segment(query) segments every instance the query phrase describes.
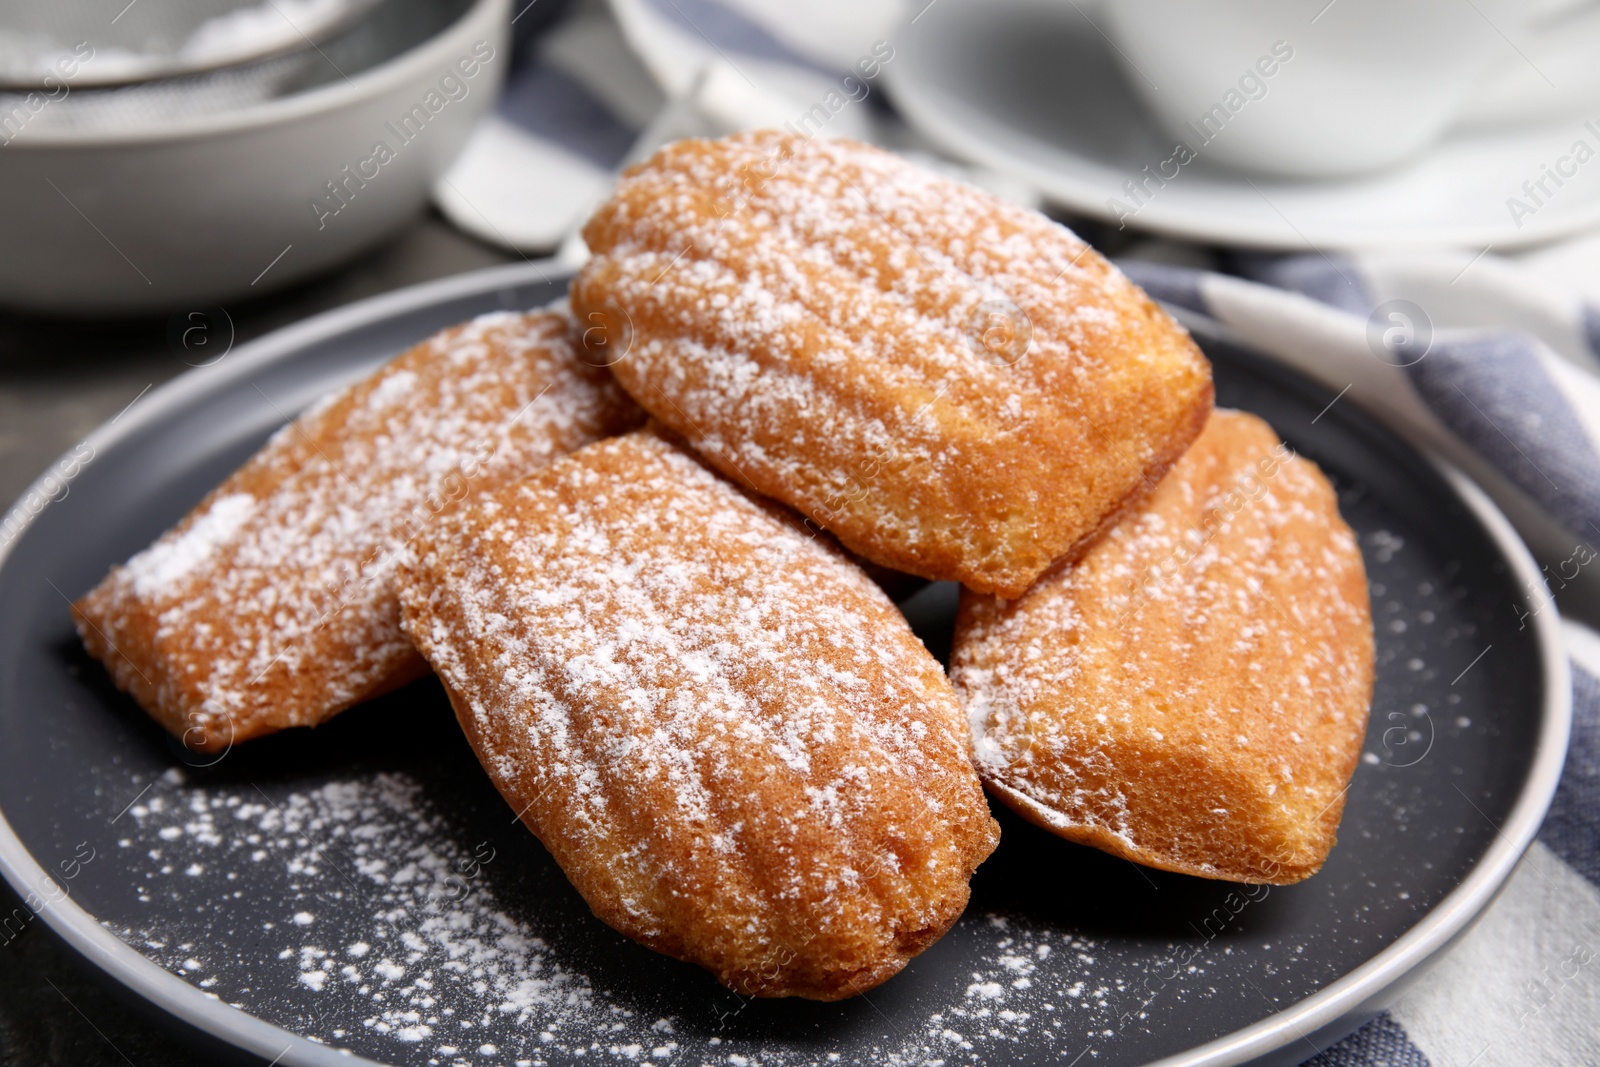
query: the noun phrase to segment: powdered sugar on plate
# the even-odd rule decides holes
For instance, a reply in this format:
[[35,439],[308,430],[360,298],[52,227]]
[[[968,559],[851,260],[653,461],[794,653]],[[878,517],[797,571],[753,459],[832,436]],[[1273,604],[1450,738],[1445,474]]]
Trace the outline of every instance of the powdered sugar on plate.
[[[339,1001],[339,1010],[310,1013],[303,1033],[332,1044],[344,1044],[360,1029],[379,1039],[367,1048],[416,1045],[441,1055],[441,1047],[522,1046],[529,1031],[550,1035],[540,1043],[568,1049],[573,1029],[586,1036],[599,1020],[630,1013],[595,993],[586,979],[556,963],[538,932],[506,916],[489,891],[472,884],[474,853],[451,841],[416,781],[393,772],[333,782],[276,799],[257,789],[188,787],[171,771],[130,811],[135,830],[118,842],[139,874],[142,901],[188,896],[179,881],[206,870],[238,889],[195,903],[212,921],[227,919],[236,901],[265,881],[287,881],[276,910],[282,914],[233,942],[191,940],[173,927],[115,931],[132,945],[227,1001],[248,993],[253,1001],[287,978],[296,989]],[[358,929],[348,928],[350,896],[366,904],[367,921]],[[323,1028],[319,1022],[342,1016],[344,1022]],[[383,1055],[408,1058],[398,1049]]]
[[[379,772],[271,795],[251,786],[200,787],[175,770],[161,777],[127,814],[117,852],[137,881],[139,896],[167,918],[113,929],[124,941],[219,999],[321,1042],[397,1063],[530,1065],[577,1062],[766,1065],[850,1063],[919,1064],[1004,1062],[1007,1046],[1035,1034],[1056,1042],[1068,1060],[1139,1001],[1124,979],[1095,973],[1104,948],[1091,939],[996,915],[967,915],[951,935],[977,949],[969,967],[947,976],[948,1000],[886,1018],[858,1004],[885,1033],[868,1053],[843,1026],[836,1041],[813,1039],[787,1047],[744,1031],[773,1002],[754,1002],[717,989],[690,1013],[659,1014],[602,987],[526,909],[507,908],[476,872],[497,858],[458,838],[419,783],[405,773]],[[691,987],[710,985],[685,965],[670,963]],[[655,959],[646,950],[624,943],[623,951]]]

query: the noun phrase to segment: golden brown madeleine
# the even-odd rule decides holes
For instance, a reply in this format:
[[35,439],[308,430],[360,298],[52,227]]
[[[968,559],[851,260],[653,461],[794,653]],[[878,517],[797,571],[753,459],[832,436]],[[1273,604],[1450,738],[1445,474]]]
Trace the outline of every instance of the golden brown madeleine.
[[583,231],[594,256],[573,284],[574,310],[628,392],[724,473],[803,512],[869,561],[928,578],[959,580],[975,589],[1015,597],[1054,560],[1073,550],[1176,461],[1204,424],[1213,397],[1209,366],[1185,331],[1112,266],[1065,228],[1041,216],[862,144],[801,138],[769,131],[714,141],[680,141],[631,171]]
[[600,919],[653,949],[704,966],[741,995],[841,999],[885,981],[946,931],[968,902],[970,875],[996,844],[998,832],[968,758],[965,722],[945,675],[880,589],[836,549],[766,502],[753,499],[659,436],[646,430],[589,447],[460,510],[424,538],[400,577],[403,623],[446,685],[463,728],[496,786],[553,855]]
[[1316,872],[1334,843],[1347,785],[1361,750],[1373,684],[1374,646],[1364,568],[1355,538],[1338,513],[1334,491],[1315,465],[1294,455],[1263,421],[1247,414],[1218,410],[1199,440],[1148,499],[1109,530],[1074,563],[1060,565],[1014,602],[963,593],[952,657],[952,678],[968,712],[979,771],[991,789],[1022,815],[1057,834],[1151,866],[1212,878],[1286,885]]
[[491,314],[439,333],[357,383],[323,400],[285,428],[166,535],[111,573],[73,607],[79,631],[88,650],[105,663],[118,686],[194,750],[214,751],[288,726],[314,725],[351,706],[427,673],[425,664],[399,629],[392,571],[414,536],[455,500],[514,480],[565,452],[638,425],[643,416],[604,372],[582,361],[566,310]]

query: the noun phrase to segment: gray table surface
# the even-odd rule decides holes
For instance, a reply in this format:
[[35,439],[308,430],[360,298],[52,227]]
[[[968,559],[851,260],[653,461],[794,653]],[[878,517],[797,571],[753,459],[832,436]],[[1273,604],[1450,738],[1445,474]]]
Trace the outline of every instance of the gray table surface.
[[[145,391],[187,370],[197,356],[168,341],[168,316],[110,321],[43,319],[0,312],[0,511],[4,510],[48,465]],[[39,922],[33,922],[17,938],[0,945],[0,1066],[35,1067],[39,1065],[173,1067],[215,1063],[214,1053],[199,1048],[152,1017],[152,1010],[125,994]],[[240,343],[335,306],[429,279],[517,260],[517,256],[471,241],[431,214],[421,217],[394,240],[335,273],[255,301],[225,304]],[[0,915],[8,915],[22,902],[0,882]]]

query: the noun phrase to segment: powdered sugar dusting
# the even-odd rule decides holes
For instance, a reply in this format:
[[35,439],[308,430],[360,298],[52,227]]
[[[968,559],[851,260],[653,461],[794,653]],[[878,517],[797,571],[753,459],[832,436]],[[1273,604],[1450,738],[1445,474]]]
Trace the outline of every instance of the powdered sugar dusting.
[[[1195,447],[1145,502],[1112,528],[1078,561],[1053,570],[1016,602],[969,597],[952,658],[952,678],[965,704],[981,773],[1015,806],[1060,831],[1088,829],[1134,852],[1201,869],[1237,871],[1194,856],[1204,849],[1227,852],[1252,832],[1282,840],[1281,868],[1316,869],[1330,842],[1339,807],[1365,728],[1372,676],[1372,629],[1360,551],[1321,473],[1280,443],[1263,421],[1236,412],[1218,411]],[[1150,827],[1155,806],[1177,784],[1159,776],[1180,760],[1186,781],[1211,785],[1206,809],[1187,812],[1185,826],[1202,847],[1154,839]]]
[[[404,623],[454,694],[475,746],[502,792],[539,832],[596,910],[625,932],[676,946],[739,989],[837,992],[840,973],[868,988],[900,968],[899,935],[944,927],[964,904],[969,873],[994,845],[992,824],[969,762],[958,708],[942,672],[879,589],[842,555],[790,525],[659,437],[641,433],[594,445],[460,513],[401,576]],[[766,975],[763,960],[786,949],[789,958]]]
[[136,595],[143,597],[159,596],[208,562],[220,546],[228,543],[257,510],[257,500],[248,493],[230,493],[213,500],[210,509],[178,536],[162,540],[129,562],[125,572]]
[[[555,963],[539,933],[505,915],[490,891],[478,885],[464,897],[460,845],[452,841],[415,782],[402,775],[382,773],[370,777],[338,780],[274,800],[258,790],[198,787],[157,789],[129,810],[134,834],[121,843],[147,900],[174,892],[165,885],[183,855],[224,871],[225,883],[243,887],[281,878],[286,881],[279,917],[229,944],[184,942],[160,928],[119,930],[119,935],[174,970],[192,975],[226,1001],[251,989],[228,987],[264,970],[261,981],[291,980],[308,992],[336,998],[372,1037],[436,1050],[466,1032],[476,1049],[487,1034],[509,1049],[527,1046],[530,1032],[541,1030],[553,1036],[546,1044],[569,1050],[570,1031],[587,1035],[599,1019],[628,1014],[595,994],[586,979]],[[324,924],[315,901],[331,899],[347,917],[350,896],[367,904],[370,922],[354,931]],[[350,1032],[322,1029],[312,1022],[309,1033],[335,1044],[351,1039]],[[204,911],[227,913],[230,894],[224,893],[198,905]]]
[[[791,1044],[745,1034],[740,1025],[763,1006],[724,992],[664,1016],[597,986],[577,961],[565,959],[533,910],[506,910],[492,886],[477,880],[460,893],[466,844],[454,836],[421,785],[406,775],[387,772],[340,778],[271,797],[250,787],[188,785],[179,774],[162,779],[130,809],[118,851],[146,901],[187,902],[178,912],[230,929],[247,893],[260,916],[263,887],[279,887],[274,916],[224,938],[193,939],[191,920],[117,928],[118,936],[224,1002],[248,1001],[253,1013],[285,1024],[321,1042],[402,1064],[540,1065],[577,1063],[760,1064],[778,1067],[831,1063],[913,1065],[1003,1062],[1014,1043],[1054,1043],[1069,1059],[1148,995],[1117,976],[1095,977],[1098,958],[1112,949],[1088,938],[998,916],[969,916],[955,935],[972,950],[970,967],[948,975],[940,1002],[896,1015],[881,1041],[852,1051],[849,1037]],[[179,881],[183,866],[198,862],[211,870],[208,892],[194,892]]]
[[417,533],[454,502],[517,477],[572,449],[635,424],[640,414],[602,370],[584,365],[573,346],[573,324],[563,309],[528,314],[492,313],[440,333],[366,378],[318,403],[279,433],[176,528],[113,573],[81,603],[89,621],[81,629],[87,645],[106,662],[118,682],[194,746],[219,748],[273,728],[314,723],[423,668],[398,627],[392,574]]

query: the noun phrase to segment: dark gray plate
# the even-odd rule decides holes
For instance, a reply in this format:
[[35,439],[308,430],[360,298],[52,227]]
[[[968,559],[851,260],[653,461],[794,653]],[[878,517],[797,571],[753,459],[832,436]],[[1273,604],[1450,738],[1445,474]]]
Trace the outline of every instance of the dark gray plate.
[[[75,641],[66,602],[156,536],[257,447],[284,416],[440,327],[485,310],[541,304],[564,288],[534,264],[450,279],[340,310],[263,339],[151,395],[87,441],[71,491],[42,509],[0,553],[0,869],[51,925],[99,966],[166,1010],[240,1047],[284,1064],[351,1063],[338,1049],[393,1063],[989,1063],[1296,1062],[1355,1026],[1483,909],[1530,840],[1557,779],[1568,719],[1566,668],[1547,612],[1518,622],[1537,569],[1484,497],[1315,385],[1201,331],[1217,372],[1219,402],[1258,412],[1334,478],[1369,565],[1379,650],[1376,704],[1336,850],[1322,873],[1297,887],[1251,889],[1156,872],[1054,839],[1003,813],[1002,845],[976,876],[971,908],[950,934],[883,987],[841,1004],[742,1001],[696,969],[633,946],[597,921],[486,781],[432,681],[348,713],[323,729],[255,741],[202,768],[113,689]],[[904,605],[934,651],[947,647],[954,590],[937,584]]]

